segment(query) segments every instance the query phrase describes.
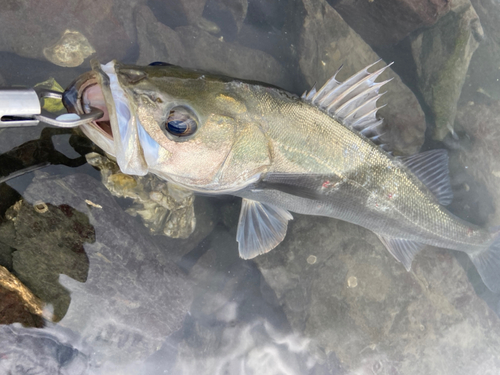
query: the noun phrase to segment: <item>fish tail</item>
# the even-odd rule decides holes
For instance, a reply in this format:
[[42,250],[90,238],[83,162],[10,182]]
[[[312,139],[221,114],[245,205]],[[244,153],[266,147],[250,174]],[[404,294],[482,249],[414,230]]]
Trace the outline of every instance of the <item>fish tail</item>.
[[500,292],[500,226],[491,230],[494,234],[492,241],[486,249],[476,253],[468,254],[480,275],[485,285],[493,292]]

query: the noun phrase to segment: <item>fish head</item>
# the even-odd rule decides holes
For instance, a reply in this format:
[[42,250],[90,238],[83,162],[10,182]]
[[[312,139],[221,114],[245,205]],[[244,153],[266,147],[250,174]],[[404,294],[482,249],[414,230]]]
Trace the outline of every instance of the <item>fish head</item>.
[[247,107],[248,84],[222,77],[169,65],[141,67],[121,64],[113,61],[105,65],[92,62],[93,70],[77,79],[66,91],[64,102],[69,112],[88,113],[94,107],[103,110],[104,116],[96,121],[82,126],[82,130],[88,137],[108,154],[115,157],[123,174],[144,175],[151,172],[169,181],[191,190],[209,193],[235,192],[255,182],[271,163],[271,148],[259,122]]

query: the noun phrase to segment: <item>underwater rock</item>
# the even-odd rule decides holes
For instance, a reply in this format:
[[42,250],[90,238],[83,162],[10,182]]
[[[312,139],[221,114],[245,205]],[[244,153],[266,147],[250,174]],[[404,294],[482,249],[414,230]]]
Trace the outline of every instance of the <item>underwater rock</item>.
[[469,1],[454,4],[449,12],[432,27],[423,31],[418,35],[414,37],[411,43],[412,53],[417,67],[418,85],[435,118],[435,127],[433,135],[434,139],[441,140],[452,130],[456,114],[457,106],[471,58],[479,43],[485,36],[477,14]]
[[53,304],[54,319],[58,320],[63,317],[67,310],[70,302],[70,296],[68,292],[58,281],[60,274],[65,274],[82,282],[86,281],[88,269],[88,260],[83,247],[83,243],[94,241],[94,231],[86,216],[66,205],[62,205],[58,207],[38,201],[33,205],[21,200],[7,211],[6,216],[14,223],[15,231],[15,240],[7,244],[17,250],[12,253],[13,265],[13,270],[19,279],[37,296],[45,303]]
[[208,0],[205,6],[204,12],[203,14],[206,19],[213,22],[220,27],[220,30],[226,39],[233,41],[241,29],[244,21],[246,17],[249,4],[248,5],[248,0],[234,0],[230,1],[224,0]]
[[239,259],[233,233],[219,227],[210,237],[206,244],[209,248],[191,269],[188,276],[194,281],[194,300],[183,328],[183,340],[179,343],[177,358],[172,372],[181,375],[265,374],[273,375],[326,374],[330,372],[321,372],[316,360],[308,351],[309,340],[291,331],[281,310],[263,299],[261,295],[261,275],[254,265]]
[[81,65],[85,59],[96,52],[84,35],[77,31],[66,30],[58,41],[53,45],[43,49],[43,54],[50,62],[63,67],[75,67]]
[[463,90],[475,101],[481,100],[480,96],[484,95],[487,99],[500,100],[500,71],[499,67],[500,55],[500,14],[498,11],[498,5],[495,1],[487,0],[470,0],[473,6],[478,15],[485,34],[485,39],[479,46],[472,57]]
[[211,72],[218,73],[238,78],[260,81],[272,84],[287,89],[291,80],[287,80],[285,74],[283,67],[272,57],[264,52],[243,47],[235,43],[224,42],[221,38],[218,38],[194,26],[176,27],[176,31],[186,49],[186,62],[185,67],[190,68],[200,69]]
[[70,343],[68,343],[69,339],[63,334],[54,332],[54,330],[26,328],[16,325],[0,325],[0,372],[1,374],[26,374],[49,375],[88,375],[91,367],[89,355],[76,348]]
[[[338,79],[343,80],[372,63],[380,59],[367,44],[353,31],[336,11],[324,0],[318,1],[302,0],[306,10],[300,44],[298,48],[300,68],[311,88],[315,83],[319,86],[323,85],[338,69],[343,63],[344,67],[339,73]],[[412,154],[418,151],[424,141],[425,117],[415,96],[394,71],[389,68],[381,76],[380,80],[394,78],[384,89],[388,91],[378,102],[379,106],[388,104],[378,112],[384,120],[386,132],[382,139],[384,143],[390,144],[396,153],[405,154]]]
[[119,197],[130,198],[134,200],[134,205],[125,211],[133,216],[140,216],[153,234],[163,234],[172,238],[187,238],[194,232],[196,221],[194,210],[194,196],[192,192],[185,190],[158,178],[153,174],[142,176],[125,175],[121,172],[117,163],[97,153],[86,154],[87,162],[101,171],[102,182],[113,195]]
[[[6,317],[5,312],[5,307],[8,306],[7,299],[15,300],[19,301],[21,306],[33,317],[39,316],[38,322],[40,323],[44,305],[42,301],[37,297],[18,279],[13,275],[4,267],[0,266],[0,293],[3,295],[0,299],[0,305],[4,305],[0,307],[0,324],[7,324],[21,322],[11,315]],[[5,319],[11,319],[6,323]],[[14,304],[19,306],[19,303]]]
[[[42,0],[31,4],[15,2],[15,6],[2,7],[0,14],[0,51],[13,52],[21,56],[38,59],[45,60],[44,49],[51,46],[63,37],[67,38],[65,31],[69,29],[79,33],[83,38],[87,39],[89,44],[96,52],[95,57],[100,60],[122,59],[136,40],[136,33],[133,20],[133,12],[136,5],[145,2],[145,0],[135,0],[124,2],[109,0],[96,1],[92,0]],[[61,60],[57,58],[58,64],[60,66]]]
[[[374,234],[358,226],[332,219],[299,215],[295,214],[284,242],[272,251],[255,259],[266,281],[274,291],[296,333],[308,338],[324,352],[329,363],[339,361],[347,374],[398,374],[413,375],[439,372],[444,374],[467,375],[473,373],[493,373],[500,367],[500,359],[497,354],[500,349],[500,319],[475,293],[464,270],[450,252],[433,248],[425,249],[417,255],[410,273],[392,257]],[[317,261],[311,262],[311,255]]]
[[372,0],[364,1],[346,0],[334,1],[330,0],[330,2],[335,9],[349,25],[357,33],[372,47],[384,47],[394,45],[403,39],[412,32],[422,27],[433,25],[438,19],[449,11],[450,5],[450,0],[432,0],[428,1],[410,0]]
[[487,218],[489,226],[500,226],[500,150],[499,146],[500,134],[500,101],[492,101],[489,103],[484,103],[476,104],[472,102],[459,106],[455,123],[457,129],[463,130],[471,140],[470,148],[460,148],[459,155],[460,162],[467,168],[467,172],[475,178],[475,180],[484,185],[493,199],[493,209],[491,209],[491,202],[485,202],[485,206],[480,210],[484,215],[494,210],[494,214]]
[[79,334],[94,349],[97,362],[109,361],[121,366],[136,360],[143,359],[155,352],[161,345],[165,338],[180,328],[192,299],[191,285],[177,266],[171,262],[168,247],[174,247],[174,242],[168,243],[167,249],[161,249],[137,222],[119,207],[112,196],[98,181],[87,175],[77,174],[60,178],[39,173],[25,192],[25,198],[31,202],[44,201],[48,205],[69,205],[80,215],[87,216],[95,230],[95,242],[84,245],[89,261],[89,271],[84,284],[62,274],[59,279],[61,285],[71,292],[71,303],[65,316],[58,324]]
[[148,6],[140,6],[136,12],[136,25],[139,48],[139,57],[137,61],[137,65],[147,65],[153,62],[160,61],[182,66],[185,60],[185,51],[180,39],[176,32],[157,20]]

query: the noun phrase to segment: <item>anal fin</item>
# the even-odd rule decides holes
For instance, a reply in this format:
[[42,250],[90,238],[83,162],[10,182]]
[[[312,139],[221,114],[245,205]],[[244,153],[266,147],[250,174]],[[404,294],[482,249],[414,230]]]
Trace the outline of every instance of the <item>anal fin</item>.
[[246,259],[251,259],[261,254],[267,253],[279,244],[284,238],[286,233],[288,221],[294,219],[288,211],[272,205],[247,199],[243,199],[237,232],[237,240],[239,244],[239,253],[241,258]]
[[416,242],[398,238],[384,237],[378,234],[378,236],[381,241],[385,246],[390,253],[394,256],[394,258],[404,265],[407,271],[410,271],[412,262],[416,254],[427,245]]

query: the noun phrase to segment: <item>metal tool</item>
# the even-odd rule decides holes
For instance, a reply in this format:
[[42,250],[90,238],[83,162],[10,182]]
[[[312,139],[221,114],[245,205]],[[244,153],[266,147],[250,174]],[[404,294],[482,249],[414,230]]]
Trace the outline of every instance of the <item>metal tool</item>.
[[0,89],[0,128],[36,126],[41,122],[58,127],[69,128],[78,126],[98,119],[102,117],[104,113],[99,109],[91,107],[91,112],[81,115],[74,113],[69,113],[60,115],[54,118],[49,115],[42,114],[42,108],[40,104],[40,100],[45,98],[62,99],[64,93],[45,89],[40,90],[19,88],[9,88],[5,89]]

